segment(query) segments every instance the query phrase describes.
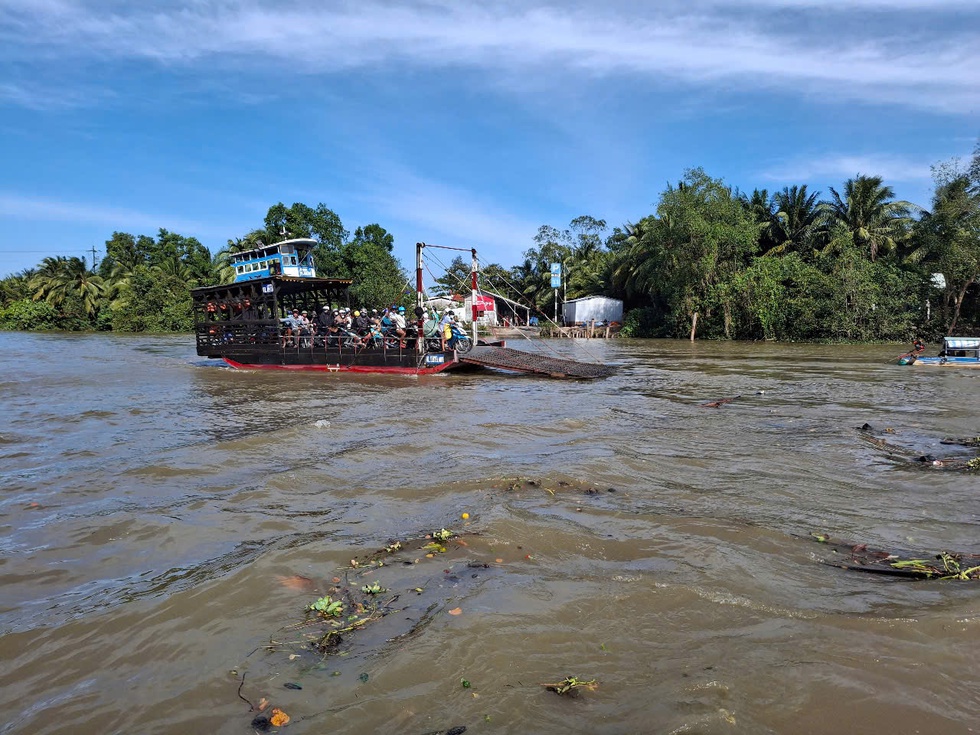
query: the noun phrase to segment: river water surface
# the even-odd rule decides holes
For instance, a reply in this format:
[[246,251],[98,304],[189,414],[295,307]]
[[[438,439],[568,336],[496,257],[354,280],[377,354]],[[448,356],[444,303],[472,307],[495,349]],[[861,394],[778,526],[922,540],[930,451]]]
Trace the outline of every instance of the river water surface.
[[[939,439],[980,435],[980,372],[890,365],[900,348],[629,341],[551,342],[546,348],[574,358],[615,363],[616,375],[592,383],[490,373],[411,379],[234,371],[195,356],[192,338],[4,334],[0,343],[0,733],[249,733],[263,697],[290,715],[287,733],[433,733],[463,726],[471,733],[967,733],[980,728],[980,582],[908,581],[827,566],[832,550],[808,537],[815,530],[882,548],[980,553],[980,476],[914,462],[921,454],[974,456]],[[388,615],[348,635],[325,655],[309,645],[323,625],[303,624],[311,602],[377,581],[385,593],[376,597]],[[578,697],[559,696],[541,686],[570,676],[599,683]],[[429,555],[418,539],[443,528],[462,535]],[[383,567],[368,566],[368,555],[402,541]],[[714,408],[701,404],[736,395],[739,399]]]

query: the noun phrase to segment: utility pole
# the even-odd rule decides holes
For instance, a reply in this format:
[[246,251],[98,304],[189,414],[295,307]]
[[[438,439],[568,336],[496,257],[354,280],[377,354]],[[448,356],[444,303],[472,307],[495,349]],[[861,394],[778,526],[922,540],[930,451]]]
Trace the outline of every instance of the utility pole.
[[551,282],[551,286],[554,290],[554,320],[557,325],[558,309],[558,290],[561,286],[562,270],[562,263],[558,262],[552,262],[550,270]]
[[93,245],[90,252],[92,253],[92,263],[91,270],[94,271],[97,265],[96,254],[96,249],[94,245]]
[[562,297],[563,305],[567,300],[567,281],[568,283],[567,265],[566,267],[567,260],[562,260],[562,276],[563,280],[562,284],[563,288],[563,293]]

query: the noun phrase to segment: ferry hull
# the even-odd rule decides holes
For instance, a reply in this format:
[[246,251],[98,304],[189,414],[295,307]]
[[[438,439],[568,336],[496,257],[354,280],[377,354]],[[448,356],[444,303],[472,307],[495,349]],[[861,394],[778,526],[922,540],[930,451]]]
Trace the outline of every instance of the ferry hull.
[[234,369],[253,370],[280,370],[306,372],[399,375],[414,376],[436,374],[459,366],[461,364],[447,355],[443,362],[420,366],[392,365],[372,365],[335,363],[309,364],[279,364],[243,362],[227,357],[222,358],[225,363]]

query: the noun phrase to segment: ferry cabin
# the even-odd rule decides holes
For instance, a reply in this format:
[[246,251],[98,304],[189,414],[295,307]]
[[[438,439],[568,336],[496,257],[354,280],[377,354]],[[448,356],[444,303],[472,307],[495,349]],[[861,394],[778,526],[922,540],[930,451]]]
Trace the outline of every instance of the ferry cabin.
[[313,258],[313,248],[317,243],[314,239],[300,238],[280,242],[247,251],[236,253],[231,256],[232,264],[235,270],[235,283],[239,282],[281,275],[302,278],[315,278],[316,274]]

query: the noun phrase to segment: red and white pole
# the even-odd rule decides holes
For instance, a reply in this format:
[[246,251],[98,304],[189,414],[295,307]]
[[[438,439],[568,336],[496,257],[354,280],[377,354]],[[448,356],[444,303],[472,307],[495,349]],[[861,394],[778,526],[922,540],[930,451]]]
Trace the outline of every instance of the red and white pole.
[[420,242],[419,241],[416,245],[416,301],[417,323],[416,351],[420,353],[423,351],[423,329],[424,321],[423,308],[423,278],[422,251],[426,244]]
[[473,340],[473,344],[477,345],[477,323],[479,312],[477,299],[478,297],[478,266],[477,253],[475,247],[471,251],[472,255],[471,278],[471,297],[472,301],[471,306]]

